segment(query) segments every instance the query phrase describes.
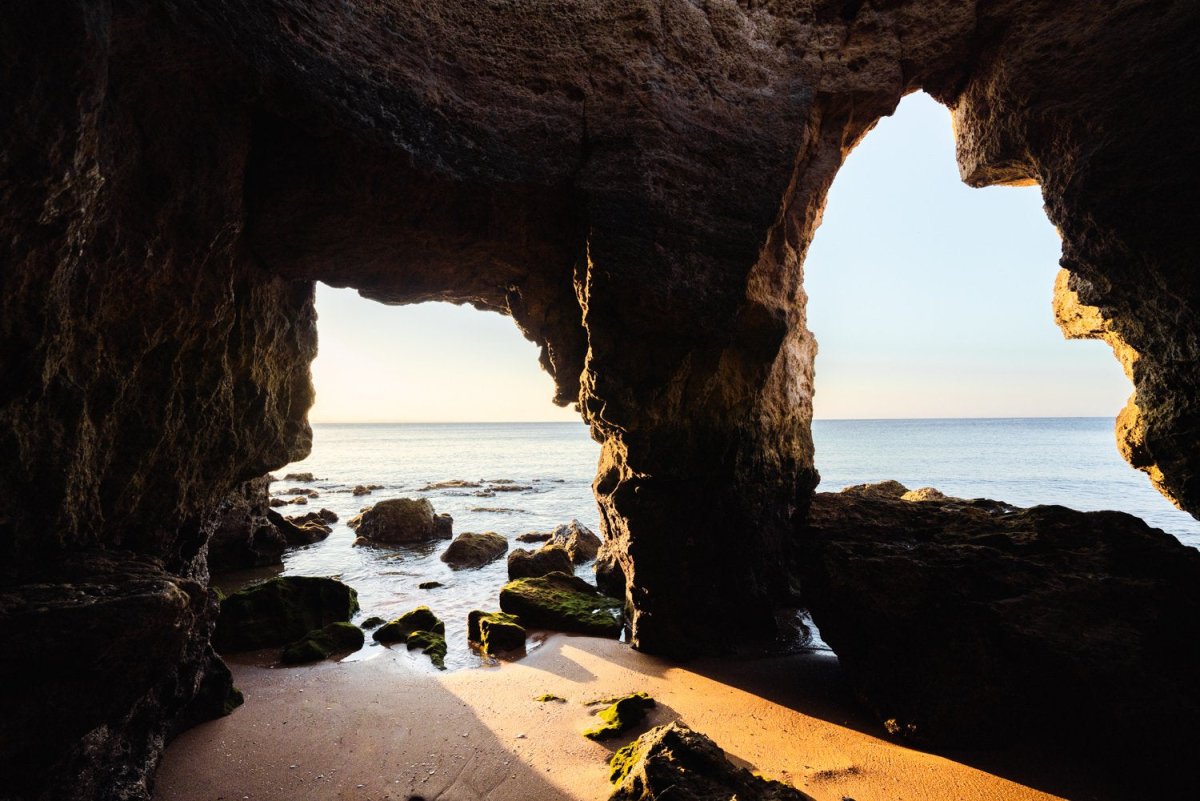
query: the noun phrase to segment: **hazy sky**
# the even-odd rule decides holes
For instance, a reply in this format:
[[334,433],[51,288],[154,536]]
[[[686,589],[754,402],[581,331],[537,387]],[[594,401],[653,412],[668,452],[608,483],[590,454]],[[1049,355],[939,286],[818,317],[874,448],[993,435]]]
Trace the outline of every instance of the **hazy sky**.
[[[816,414],[828,418],[1116,415],[1131,390],[1106,344],[1064,340],[1053,322],[1050,303],[1061,243],[1043,213],[1038,188],[969,189],[958,180],[948,112],[923,94],[907,97],[894,117],[883,120],[852,155],[834,183],[824,220],[811,249],[806,268],[810,327],[818,337]],[[506,317],[447,304],[390,307],[362,299],[354,291],[318,286],[320,352],[312,368],[318,399],[309,416],[313,422],[380,421],[517,421],[578,419],[574,412],[552,405],[552,380],[538,367],[537,350]]]

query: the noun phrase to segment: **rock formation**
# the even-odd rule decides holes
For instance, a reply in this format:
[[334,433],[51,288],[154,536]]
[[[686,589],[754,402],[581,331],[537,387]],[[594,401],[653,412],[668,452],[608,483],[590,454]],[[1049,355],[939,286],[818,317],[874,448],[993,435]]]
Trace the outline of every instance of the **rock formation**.
[[833,647],[858,694],[893,735],[918,743],[955,747],[1003,745],[1031,732],[1050,732],[1059,741],[1090,751],[1115,750],[1132,763],[1151,754],[1166,766],[1183,754],[1196,758],[1194,722],[1200,711],[1200,693],[1193,678],[1200,673],[1200,553],[1132,516],[1117,512],[1078,512],[1054,505],[1017,510],[1002,503],[956,500],[905,500],[845,491],[815,495],[804,533],[803,576],[806,600],[823,639]]
[[435,514],[431,503],[426,499],[399,498],[381,501],[348,521],[348,525],[366,542],[385,544],[419,543],[439,539],[450,539],[452,535],[452,517],[444,514]]
[[[954,0],[581,3],[363,0],[166,0],[160,3],[10,0],[0,18],[0,201],[0,354],[0,579],[5,595],[99,619],[109,607],[73,590],[76,575],[108,576],[113,553],[156,575],[156,587],[204,587],[212,510],[240,484],[308,453],[309,364],[315,353],[313,280],[349,287],[388,304],[442,299],[508,314],[538,346],[560,403],[576,403],[604,450],[594,485],[616,575],[624,575],[633,644],[648,650],[685,654],[734,621],[766,629],[775,605],[795,598],[792,539],[817,479],[809,430],[815,343],[806,330],[801,265],[834,174],[853,145],[908,92],[923,88],[953,109],[962,177],[973,186],[1039,181],[1050,218],[1064,236],[1061,317],[1071,335],[1102,336],[1117,346],[1136,387],[1118,428],[1124,454],[1185,510],[1200,511],[1200,328],[1191,231],[1198,230],[1197,131],[1200,31],[1195,3],[1134,0],[1117,4]],[[0,783],[22,797],[138,796],[187,695],[219,670],[206,650],[212,611],[194,592],[133,592],[127,599],[175,598],[147,618],[147,638],[164,638],[159,673],[129,673],[109,707],[37,746]],[[47,694],[89,695],[81,676],[59,682],[48,652],[27,651],[0,683],[28,688],[9,720],[25,720]]]

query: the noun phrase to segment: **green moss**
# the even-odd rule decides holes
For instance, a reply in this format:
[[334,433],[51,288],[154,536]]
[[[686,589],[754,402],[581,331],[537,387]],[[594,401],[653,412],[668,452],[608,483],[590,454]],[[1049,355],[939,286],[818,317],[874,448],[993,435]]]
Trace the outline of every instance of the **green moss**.
[[303,637],[309,632],[321,628],[330,623],[349,620],[358,609],[357,594],[352,588],[333,578],[289,576],[276,578],[231,594],[220,603],[220,613],[213,639],[214,647],[220,652],[233,652],[284,645]]
[[554,702],[566,703],[566,699],[560,696],[548,693],[534,697],[534,700],[541,703]]
[[610,781],[614,784],[622,783],[641,758],[641,740],[636,740],[617,750],[609,760],[610,772]]
[[419,630],[409,634],[405,642],[409,650],[421,649],[424,654],[429,656],[433,664],[440,669],[445,669],[444,661],[447,653],[447,644],[443,633]]
[[361,629],[347,622],[335,622],[315,631],[311,631],[302,638],[286,646],[281,653],[280,661],[285,664],[300,664],[328,659],[333,654],[357,650],[363,646],[365,637]]
[[378,628],[372,635],[375,640],[383,644],[405,642],[410,634],[416,631],[429,631],[444,634],[445,629],[444,624],[431,610],[428,606],[422,605]]
[[360,625],[361,628],[368,630],[376,628],[388,622],[383,618],[379,616],[371,616],[364,620]]
[[224,700],[222,710],[222,715],[229,715],[235,709],[243,704],[245,699],[243,693],[235,687],[231,686]]
[[559,572],[553,572],[541,577],[517,579],[506,584],[500,594],[500,606],[504,612],[517,615],[525,626],[617,638],[623,629],[619,618],[622,602],[599,593],[596,588],[579,578]]
[[596,740],[603,740],[619,735],[641,722],[645,717],[648,711],[656,705],[655,700],[643,691],[620,698],[597,714],[601,723],[582,732],[585,737]]
[[501,612],[489,613],[474,609],[468,616],[468,639],[479,644],[484,652],[491,654],[522,649],[525,645],[526,632],[517,616]]

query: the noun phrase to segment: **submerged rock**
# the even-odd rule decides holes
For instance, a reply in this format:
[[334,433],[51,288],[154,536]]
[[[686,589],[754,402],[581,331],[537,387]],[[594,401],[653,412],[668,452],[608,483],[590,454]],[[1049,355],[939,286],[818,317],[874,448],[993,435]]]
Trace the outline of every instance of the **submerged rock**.
[[214,647],[222,653],[285,645],[331,623],[348,621],[358,609],[357,594],[354,589],[333,578],[288,576],[275,578],[232,594],[222,600],[213,640]]
[[533,551],[517,548],[509,554],[507,562],[508,578],[513,579],[543,576],[553,572],[572,574],[574,569],[570,556],[563,546],[556,544],[550,544]]
[[304,496],[310,498],[315,498],[319,497],[319,492],[308,488],[297,487],[278,491],[275,494],[283,496]]
[[464,488],[478,488],[482,485],[477,481],[459,480],[447,480],[445,481],[429,483],[419,489],[418,491],[433,491],[445,489]]
[[494,532],[477,533],[465,532],[458,535],[442,555],[440,559],[454,569],[479,568],[496,560],[504,555],[508,548],[508,542],[504,537]]
[[384,489],[382,485],[370,484],[372,485],[357,485],[351,490],[352,496],[361,496],[369,494],[375,490],[380,489]]
[[519,579],[509,582],[500,591],[500,606],[504,612],[517,615],[525,626],[608,637],[619,637],[622,629],[620,618],[622,603],[599,593],[596,588],[579,578],[563,573],[552,573],[542,577]]
[[477,610],[468,614],[468,639],[479,644],[485,653],[493,654],[524,649],[526,640],[526,632],[517,616],[501,612],[489,613]]
[[406,645],[409,650],[420,649],[425,655],[429,656],[434,666],[440,669],[445,669],[444,661],[447,654],[447,644],[443,633],[425,630],[419,630],[410,634],[406,639]]
[[362,621],[360,625],[361,629],[369,630],[377,628],[387,622],[385,619],[379,616],[371,616]]
[[312,482],[315,480],[313,472],[298,472],[296,473],[289,473],[284,476],[282,480],[287,481]]
[[435,515],[432,504],[426,499],[399,498],[381,501],[350,520],[348,524],[362,538],[371,542],[387,544],[402,544],[451,538],[452,518],[448,515]]
[[595,559],[601,544],[600,538],[588,528],[575,519],[571,523],[558,526],[553,532],[549,541],[553,544],[562,545],[570,555],[573,564],[582,564]]
[[418,584],[418,589],[427,590],[438,588],[443,586],[442,582],[434,581],[426,581]]
[[1004,744],[1028,732],[1046,732],[1089,749],[1117,743],[1139,750],[1192,741],[1200,702],[1200,553],[1132,516],[1116,512],[1079,512],[1052,505],[1019,510],[994,501],[926,500],[919,502],[838,493],[815,495],[802,536],[804,595],[823,639],[835,650],[857,693],[892,734],[915,742],[957,747]]
[[611,780],[616,787],[609,801],[671,801],[676,798],[694,801],[813,801],[810,796],[782,782],[766,780],[730,763],[720,748],[709,738],[677,722],[649,730],[633,742],[617,751],[610,760]]
[[640,723],[646,716],[649,710],[656,706],[655,700],[645,692],[637,692],[617,699],[612,703],[597,713],[600,723],[582,731],[583,736],[599,741],[610,739],[620,735]]
[[279,660],[284,664],[299,664],[324,660],[337,653],[356,651],[364,646],[365,638],[362,629],[348,622],[334,622],[318,630],[311,631],[300,639],[284,647]]
[[374,640],[384,644],[403,642],[414,632],[421,630],[444,634],[445,629],[444,624],[432,611],[428,606],[422,605],[387,623],[376,630],[372,635]]
[[529,531],[521,534],[516,537],[517,541],[526,543],[547,542],[552,536],[552,532]]

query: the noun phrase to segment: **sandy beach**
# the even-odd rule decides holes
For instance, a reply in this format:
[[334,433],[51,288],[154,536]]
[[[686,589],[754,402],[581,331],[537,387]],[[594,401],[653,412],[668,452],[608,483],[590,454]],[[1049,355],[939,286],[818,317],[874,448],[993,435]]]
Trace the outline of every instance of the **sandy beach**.
[[[734,661],[700,661],[679,665],[643,655],[616,641],[553,634],[519,661],[445,673],[433,670],[424,657],[398,648],[371,660],[296,668],[271,668],[236,662],[230,666],[247,702],[232,715],[186,732],[169,747],[155,786],[157,801],[216,801],[220,799],[435,799],[456,800],[561,799],[600,801],[610,794],[606,763],[613,750],[652,726],[679,720],[713,738],[733,761],[765,776],[791,783],[819,801],[1032,801],[1121,798],[1119,791],[1098,792],[1103,783],[1091,772],[1038,747],[959,759],[909,749],[881,739],[875,725],[857,712],[839,681],[833,657],[817,654]],[[659,701],[644,725],[617,741],[601,745],[579,734],[593,719],[589,700],[641,689]],[[549,693],[566,699],[541,703],[534,698]]]

